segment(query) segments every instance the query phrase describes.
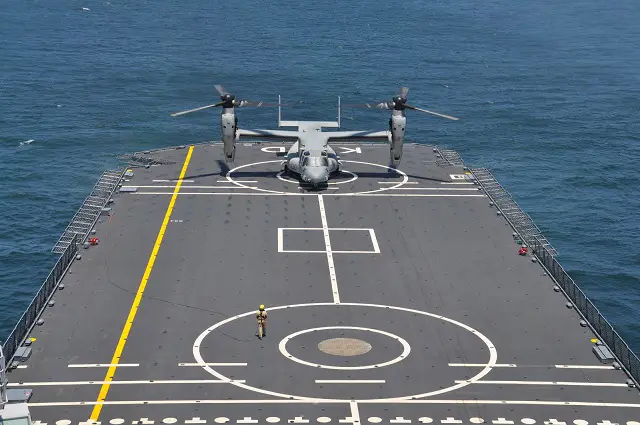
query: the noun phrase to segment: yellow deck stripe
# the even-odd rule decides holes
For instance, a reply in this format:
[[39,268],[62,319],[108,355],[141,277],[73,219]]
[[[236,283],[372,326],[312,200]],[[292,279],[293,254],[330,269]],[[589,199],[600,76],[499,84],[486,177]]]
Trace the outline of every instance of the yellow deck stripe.
[[97,423],[102,407],[102,403],[106,398],[124,348],[141,301],[151,272],[165,233],[174,206],[184,177],[190,161],[194,147],[190,146],[177,183],[165,215],[154,246],[128,316],[111,361],[112,366],[109,367],[98,397],[97,402],[91,414],[90,420]]

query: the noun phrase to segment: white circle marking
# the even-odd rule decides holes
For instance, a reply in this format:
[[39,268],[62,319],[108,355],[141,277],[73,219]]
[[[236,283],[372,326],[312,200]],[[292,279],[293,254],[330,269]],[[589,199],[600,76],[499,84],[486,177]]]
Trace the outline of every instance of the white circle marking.
[[378,423],[382,422],[382,419],[379,417],[369,417],[368,420],[368,422],[373,423]]
[[124,419],[120,418],[114,418],[109,421],[110,424],[115,425],[120,425],[124,423],[125,421]]
[[[488,362],[482,370],[472,377],[455,385],[430,392],[407,396],[376,399],[378,401],[396,401],[427,397],[452,391],[466,386],[479,380],[490,372],[497,361],[497,351],[491,340],[478,331],[465,324],[443,316],[409,308],[362,303],[346,303],[336,304],[328,303],[310,303],[270,307],[270,311],[292,308],[318,306],[357,306],[390,309],[418,314],[442,320],[460,327],[470,332],[483,341],[488,348],[490,357]],[[283,398],[310,401],[331,401],[350,402],[359,400],[341,399],[329,399],[290,395],[254,387],[240,382],[234,381],[211,368],[202,357],[199,349],[205,337],[218,328],[234,320],[252,315],[255,311],[249,311],[221,321],[213,325],[201,333],[195,340],[192,351],[195,360],[204,370],[222,380],[228,381],[232,385],[251,391]]]
[[520,421],[524,424],[527,424],[532,425],[530,424],[534,424],[537,422],[534,419],[530,418],[524,418]]
[[327,423],[331,422],[331,419],[328,417],[320,417],[316,420],[320,423]]
[[[403,176],[403,180],[397,184],[369,191],[346,193],[340,195],[351,195],[366,194],[386,191],[400,187],[407,183],[408,179],[407,174],[400,170],[383,165],[359,161],[352,161],[342,160],[342,162],[361,164],[392,170],[397,173]],[[231,175],[238,170],[255,165],[259,165],[271,163],[281,163],[281,160],[272,160],[268,161],[263,161],[241,165],[227,172],[226,177],[229,182],[237,186],[244,188],[267,193],[282,194],[289,194],[289,192],[278,191],[260,188],[253,186],[248,186],[234,180]]]
[[[372,369],[387,366],[398,362],[409,356],[411,349],[409,343],[402,338],[389,332],[368,328],[348,326],[331,326],[327,327],[321,327],[303,330],[291,334],[282,339],[279,344],[279,351],[287,358],[298,363],[313,367],[324,369],[345,370],[359,370]],[[343,329],[367,331],[381,334],[394,339],[401,343],[403,347],[403,351],[400,355],[393,359],[384,363],[361,366],[339,366],[323,365],[310,362],[300,359],[292,355],[287,351],[286,346],[287,342],[299,335],[306,333],[323,330],[333,330],[335,329]]]
[[433,419],[429,417],[420,417],[419,420],[422,423],[432,423],[433,421]]
[[278,417],[267,417],[266,420],[269,423],[276,423],[280,422],[280,418]]
[[213,420],[217,423],[225,423],[229,421],[229,418],[225,417],[218,417]]
[[175,418],[170,417],[162,420],[163,423],[168,424],[173,424],[177,422],[177,419]]
[[484,419],[477,417],[473,417],[472,419],[471,417],[469,421],[474,424],[481,424],[485,422]]

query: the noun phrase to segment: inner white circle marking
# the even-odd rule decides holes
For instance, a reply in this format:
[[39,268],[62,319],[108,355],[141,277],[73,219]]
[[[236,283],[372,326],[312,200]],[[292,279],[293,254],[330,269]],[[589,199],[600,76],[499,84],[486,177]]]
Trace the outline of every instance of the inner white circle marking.
[[[477,336],[487,346],[489,353],[489,360],[483,369],[475,375],[467,380],[448,387],[433,391],[414,395],[377,399],[375,401],[397,401],[428,397],[452,391],[466,386],[479,380],[489,373],[497,361],[497,351],[490,339],[478,331],[465,324],[446,317],[431,313],[404,307],[362,303],[347,303],[335,304],[331,302],[325,303],[310,303],[270,307],[270,311],[292,308],[326,306],[336,307],[351,306],[356,306],[388,309],[412,313],[442,320],[462,328]],[[194,358],[199,365],[210,374],[235,386],[259,393],[284,398],[308,401],[325,401],[340,402],[363,401],[363,400],[318,398],[286,394],[254,387],[245,383],[234,381],[213,369],[202,357],[200,350],[203,341],[207,336],[218,328],[232,321],[253,315],[255,311],[250,311],[225,319],[213,325],[201,333],[196,339],[193,345],[192,351]]]
[[[348,183],[355,181],[358,177],[357,174],[354,173],[347,170],[341,170],[340,172],[349,174],[352,176],[349,180],[341,181],[331,182],[331,178],[327,183],[330,185],[336,185]],[[297,184],[301,183],[299,181],[290,179],[283,176],[283,172],[279,172],[276,176],[279,180],[289,183],[293,183]]]
[[[313,367],[324,369],[345,370],[361,370],[378,368],[390,365],[399,362],[408,356],[411,350],[409,343],[402,338],[391,333],[375,329],[359,327],[345,326],[331,326],[327,327],[321,327],[303,330],[293,333],[282,339],[279,345],[280,352],[287,358],[298,363]],[[403,347],[403,351],[400,355],[393,359],[383,363],[370,365],[358,366],[341,366],[323,365],[310,362],[300,359],[292,355],[287,351],[286,346],[287,342],[299,335],[311,332],[325,330],[335,330],[342,329],[367,331],[381,334],[394,339],[401,343]]]
[[[403,180],[395,185],[391,185],[388,187],[384,187],[377,189],[361,192],[343,193],[340,195],[352,195],[367,194],[391,190],[407,184],[408,178],[407,174],[400,170],[388,166],[366,162],[341,160],[341,162],[368,165],[375,167],[383,168],[400,174],[403,178]],[[293,192],[286,192],[266,189],[253,186],[248,186],[239,182],[234,180],[231,175],[241,169],[252,166],[273,163],[281,163],[281,160],[271,160],[269,161],[263,161],[241,165],[227,172],[226,177],[229,182],[240,187],[261,192],[279,194],[289,194]]]

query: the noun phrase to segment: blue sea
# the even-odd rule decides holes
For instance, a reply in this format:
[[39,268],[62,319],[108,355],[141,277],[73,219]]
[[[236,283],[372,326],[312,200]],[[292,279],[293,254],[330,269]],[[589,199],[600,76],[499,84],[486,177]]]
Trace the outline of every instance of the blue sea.
[[[456,122],[420,114],[409,114],[408,139],[456,149],[469,165],[489,167],[560,252],[559,260],[632,347],[640,353],[640,195],[637,165],[640,155],[640,11],[637,0],[530,1],[526,0],[366,0],[235,1],[3,0],[0,17],[0,340],[7,336],[56,260],[51,248],[103,170],[117,165],[116,156],[126,152],[218,139],[218,120],[214,110],[173,119],[169,113],[218,101],[213,84],[221,84],[240,97],[273,102],[282,94],[285,119],[335,119],[338,95],[344,104],[388,100],[402,86],[409,86],[409,103],[462,118]],[[344,129],[385,129],[388,115],[379,111],[343,110]],[[275,126],[276,109],[241,109],[240,124],[250,127]]]

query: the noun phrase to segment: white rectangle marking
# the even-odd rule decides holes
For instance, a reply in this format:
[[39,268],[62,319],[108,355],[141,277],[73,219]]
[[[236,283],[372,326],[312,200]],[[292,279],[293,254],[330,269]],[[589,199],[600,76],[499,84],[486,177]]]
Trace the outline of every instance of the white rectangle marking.
[[386,383],[386,381],[384,380],[377,380],[373,379],[369,380],[355,380],[357,379],[349,380],[323,380],[319,379],[321,380],[315,380],[315,383],[322,384],[377,384]]
[[106,368],[113,367],[137,367],[140,365],[137,363],[128,363],[130,364],[124,363],[120,363],[118,364],[70,364],[69,363],[68,368],[101,368],[108,367]]
[[283,243],[283,228],[278,228],[277,239],[278,248],[278,252],[280,253],[284,252]]
[[[204,363],[208,366],[224,367],[239,366],[247,366],[247,363],[244,363],[241,362],[237,363]],[[202,366],[198,363],[179,363],[178,366],[183,367],[199,367]]]
[[[166,183],[172,183],[180,181],[179,179],[168,180],[158,179],[154,179],[153,182]],[[188,183],[186,182],[192,183],[195,181],[193,180],[182,180],[183,183]]]
[[[256,180],[234,180],[235,182],[240,183],[258,183],[258,181]],[[218,180],[217,183],[231,183],[231,181],[227,180]]]
[[322,195],[317,195],[318,199],[322,223],[325,246],[327,258],[329,269],[333,300],[334,304],[339,304],[340,300],[337,281],[331,248],[331,244],[329,234],[329,230],[326,216],[324,203]]
[[[515,364],[496,364],[492,366],[493,368],[504,367],[510,367],[512,368],[517,367],[548,368],[573,369],[592,369],[615,370],[614,366],[606,365],[522,365],[518,366]],[[451,367],[486,367],[488,364],[464,363],[449,363],[448,365]]]
[[471,182],[441,182],[441,184],[448,185],[472,185],[475,183]]
[[[232,382],[237,383],[245,383],[245,380],[234,380],[230,381],[222,380],[132,380],[130,381],[110,381],[110,385],[127,385],[150,384],[227,384]],[[109,382],[103,381],[61,381],[57,382],[35,382],[13,383],[9,383],[7,387],[18,387],[41,386],[69,386],[92,385],[102,385]]]
[[[565,386],[584,386],[607,387],[625,387],[629,386],[625,383],[594,382],[578,382],[546,381],[476,381],[470,383],[475,384],[487,384],[510,385],[542,385]],[[457,380],[456,379],[455,383],[464,383],[469,381]]]
[[20,369],[24,369],[28,367],[28,365],[18,365],[17,368]]
[[379,244],[378,243],[377,238],[376,238],[374,229],[368,229],[370,234],[370,235],[374,250],[374,252],[379,254],[380,252]]
[[[403,183],[400,181],[390,181],[392,182],[386,181],[379,181],[376,183],[381,184],[396,184]],[[418,182],[413,181],[409,181],[404,183],[405,185],[408,184],[418,184]]]

